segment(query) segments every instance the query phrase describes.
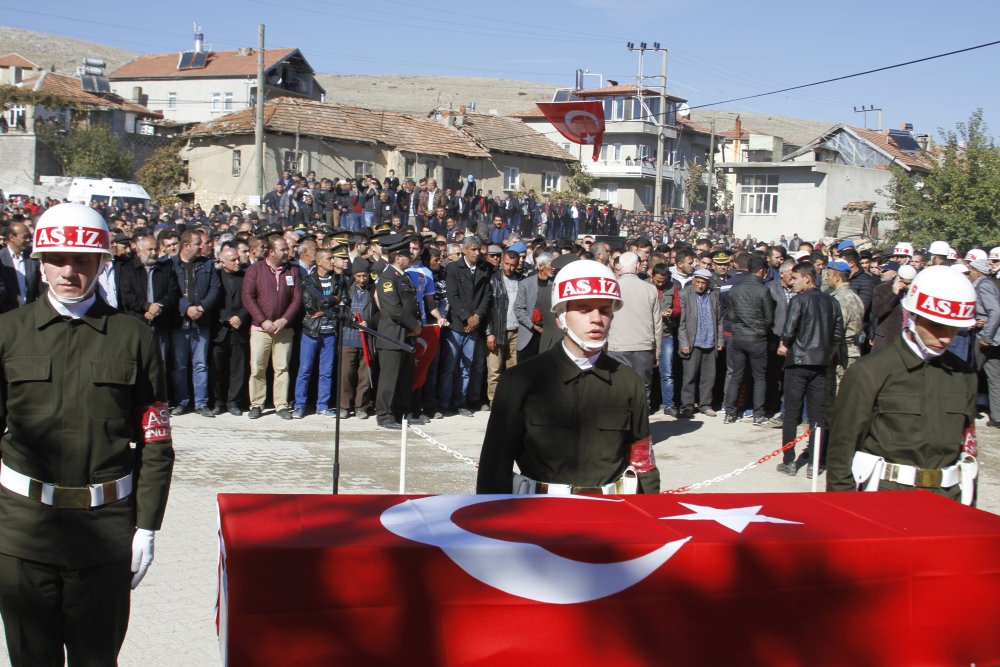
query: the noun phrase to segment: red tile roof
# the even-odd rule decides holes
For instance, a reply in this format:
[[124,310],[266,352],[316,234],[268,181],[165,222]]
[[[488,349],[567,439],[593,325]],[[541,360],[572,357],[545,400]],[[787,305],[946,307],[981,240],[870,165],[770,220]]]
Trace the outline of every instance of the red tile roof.
[[934,162],[921,151],[905,151],[900,149],[888,134],[888,131],[882,132],[854,127],[846,126],[850,130],[870,143],[887,153],[898,162],[908,167],[924,171],[928,171],[934,167]]
[[516,118],[524,120],[529,119],[545,119],[544,115],[537,106],[532,106],[534,107],[524,109],[508,114],[509,117]]
[[567,162],[576,162],[575,158],[544,135],[532,129],[519,119],[489,114],[467,114],[460,129],[489,151],[547,158]]
[[21,82],[19,86],[23,88],[57,95],[76,105],[91,106],[103,109],[117,109],[153,118],[162,118],[162,113],[151,111],[146,107],[126,100],[115,94],[108,94],[100,95],[83,91],[80,79],[57,74],[50,72],[44,72],[40,75],[32,77]]
[[0,67],[14,67],[26,69],[40,69],[40,67],[16,53],[10,53],[0,57]]
[[[614,85],[597,88],[574,90],[574,94],[581,98],[594,97],[619,96],[635,95],[638,88],[634,85]],[[660,91],[648,88],[643,88],[642,92],[644,96],[660,96]],[[679,102],[686,102],[686,99],[673,95],[668,92],[666,98]]]
[[[711,135],[711,128],[707,125],[695,122],[689,119],[678,116],[677,119],[677,123],[678,127],[701,134]],[[721,136],[721,133],[717,133],[717,136]]]
[[[207,60],[205,68],[181,70],[177,69],[180,56],[178,52],[144,55],[126,64],[108,75],[110,80],[173,78],[211,78],[243,76],[257,76],[257,50],[252,50],[246,55],[241,55],[239,51],[208,52]],[[297,53],[297,48],[272,48],[264,50],[264,66],[266,70]]]
[[[267,101],[264,110],[265,131],[287,134],[299,133],[335,140],[373,145],[381,145],[425,155],[454,155],[476,158],[489,157],[489,152],[479,146],[467,136],[432,119],[416,118],[401,113],[295,98],[283,97]],[[223,117],[217,120],[195,125],[187,135],[192,137],[206,137],[253,134],[254,128],[253,110],[246,109]]]

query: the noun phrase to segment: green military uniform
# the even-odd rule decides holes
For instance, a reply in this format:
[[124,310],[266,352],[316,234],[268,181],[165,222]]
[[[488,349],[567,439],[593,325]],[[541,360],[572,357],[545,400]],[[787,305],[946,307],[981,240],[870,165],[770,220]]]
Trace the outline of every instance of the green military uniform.
[[[84,487],[133,475],[133,493],[119,500],[87,509],[90,492],[55,493],[51,505],[0,486],[0,604],[13,664],[62,664],[62,647],[65,642],[72,664],[113,664],[128,623],[131,547],[134,529],[159,530],[164,515],[174,460],[173,447],[161,428],[154,443],[146,445],[142,423],[144,413],[159,400],[165,404],[157,419],[169,419],[165,412],[166,382],[156,337],[150,328],[105,304],[99,297],[79,320],[61,316],[46,297],[0,317],[0,430],[7,429],[0,443],[2,465],[30,478],[62,487]],[[59,587],[46,590],[39,581],[51,582],[54,571]],[[32,481],[36,495],[41,485]]]
[[[377,419],[380,425],[397,422],[403,412],[410,408],[414,367],[414,353],[404,351],[394,344],[379,338],[376,344],[379,360],[379,376],[375,404]],[[419,308],[414,287],[408,276],[398,270],[394,265],[389,265],[380,276],[376,290],[379,296],[380,317],[377,330],[380,334],[396,340],[413,339],[409,332],[415,331],[420,324]]]
[[[629,464],[630,444],[649,437],[649,416],[643,380],[631,369],[603,353],[592,370],[582,371],[561,344],[505,371],[498,384],[481,453],[476,493],[511,493],[513,486],[513,463],[517,463],[520,473],[539,482],[597,488],[619,479]],[[659,471],[655,468],[639,475],[641,491],[651,494],[659,491]]]
[[[896,337],[884,348],[850,365],[841,383],[830,428],[827,462],[827,489],[832,491],[855,490],[857,486],[852,475],[852,461],[856,450],[884,458],[887,462],[915,466],[925,469],[941,469],[955,464],[961,455],[964,430],[975,420],[976,376],[970,367],[949,352],[928,362],[921,359],[904,340],[905,332]],[[948,489],[935,488],[927,489],[954,499],[959,499],[960,489],[956,486]],[[882,480],[878,488],[888,490],[912,489],[915,487]]]

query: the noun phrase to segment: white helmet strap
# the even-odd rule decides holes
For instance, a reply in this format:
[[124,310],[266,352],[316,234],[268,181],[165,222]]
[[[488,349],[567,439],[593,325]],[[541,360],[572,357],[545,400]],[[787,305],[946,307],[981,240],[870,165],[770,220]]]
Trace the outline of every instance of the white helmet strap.
[[566,314],[565,310],[561,310],[556,317],[557,323],[562,331],[577,345],[586,352],[596,352],[602,350],[607,341],[607,337],[597,341],[585,341],[578,336],[568,325],[566,321]]
[[919,350],[919,355],[925,362],[943,355],[946,350],[935,350],[930,348],[925,345],[916,329],[916,316],[910,316],[907,326],[907,330],[910,335],[910,339]]

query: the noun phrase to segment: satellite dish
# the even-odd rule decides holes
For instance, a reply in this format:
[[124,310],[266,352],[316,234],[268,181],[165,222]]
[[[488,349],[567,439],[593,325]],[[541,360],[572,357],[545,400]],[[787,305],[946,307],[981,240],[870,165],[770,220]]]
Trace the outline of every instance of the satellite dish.
[[691,111],[690,106],[686,103],[682,103],[678,108],[677,115],[683,118],[689,118]]

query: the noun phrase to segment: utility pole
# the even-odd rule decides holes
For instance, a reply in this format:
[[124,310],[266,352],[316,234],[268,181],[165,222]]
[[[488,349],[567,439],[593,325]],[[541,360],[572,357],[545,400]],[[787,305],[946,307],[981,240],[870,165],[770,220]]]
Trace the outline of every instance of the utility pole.
[[[633,42],[627,42],[627,48],[630,52],[638,50],[640,54],[640,67],[636,90],[637,97],[642,100],[643,81],[642,62],[644,52],[648,50],[661,52],[661,70],[662,86],[659,97],[659,109],[654,119],[657,127],[656,154],[656,174],[655,179],[653,212],[654,220],[660,219],[662,215],[663,165],[665,155],[664,144],[664,132],[666,115],[668,50],[658,42],[653,42],[651,49],[645,42],[641,42],[637,48]],[[640,107],[645,110],[647,106],[643,103]]]
[[882,113],[883,109],[874,107],[874,105],[870,105],[866,108],[863,104],[861,107],[854,106],[854,113],[864,113],[864,128],[868,130],[867,117],[867,113],[872,111],[877,112],[877,124],[876,131],[882,132]]
[[258,37],[257,70],[257,91],[255,103],[255,146],[257,191],[260,199],[258,207],[263,215],[264,179],[264,105],[265,101],[264,86],[265,82],[264,73],[264,59],[265,25],[260,23]]
[[709,224],[709,217],[711,213],[712,192],[713,188],[714,168],[715,119],[711,119],[711,129],[709,153],[709,163],[707,175],[706,212],[704,223],[704,228],[707,229]]

